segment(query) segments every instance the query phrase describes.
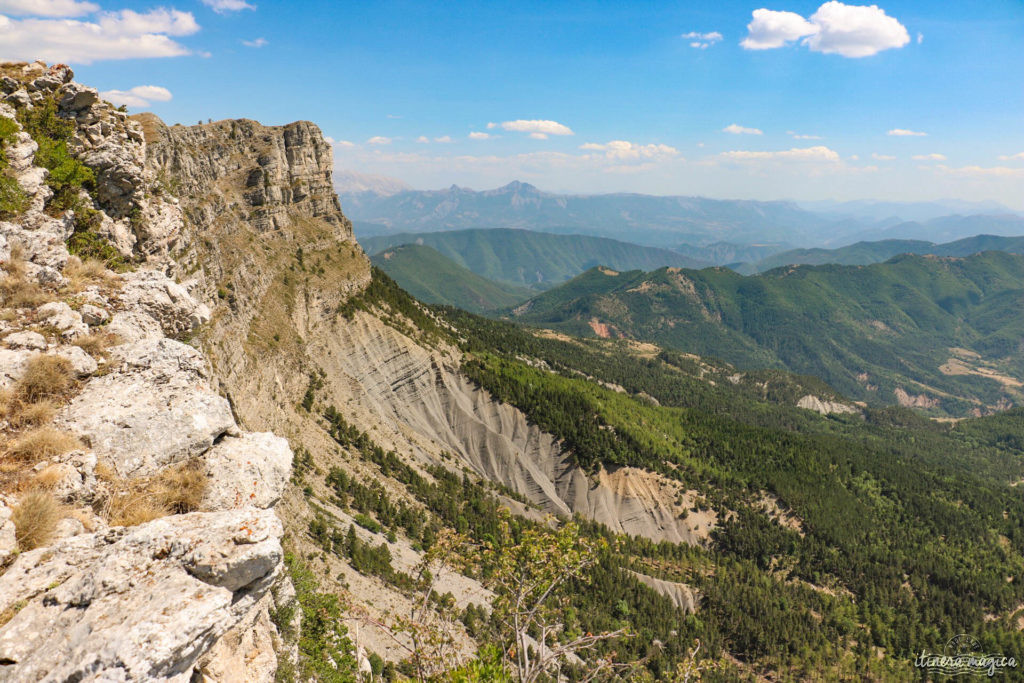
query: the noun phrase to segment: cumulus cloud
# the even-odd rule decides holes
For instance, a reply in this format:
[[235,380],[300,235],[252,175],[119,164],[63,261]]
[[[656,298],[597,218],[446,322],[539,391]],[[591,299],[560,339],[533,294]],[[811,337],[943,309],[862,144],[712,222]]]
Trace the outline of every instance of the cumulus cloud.
[[906,129],[896,128],[888,131],[887,136],[906,137],[922,137],[927,136],[928,133]]
[[140,85],[126,91],[122,90],[107,90],[99,93],[102,98],[116,105],[124,105],[135,108],[148,108],[152,102],[164,102],[172,100],[172,93],[164,87],[149,85]]
[[746,127],[733,123],[722,129],[722,132],[733,134],[739,134],[762,135],[763,131],[756,128]]
[[915,155],[911,158],[914,160],[921,161],[944,161],[948,158],[945,155],[937,153],[932,153],[930,154]]
[[895,156],[876,153],[872,153],[871,157],[875,160],[882,161],[891,161],[896,159]]
[[473,131],[468,134],[468,138],[474,140],[485,140],[493,137],[489,134],[484,132],[477,131]]
[[734,161],[773,161],[824,162],[840,162],[840,154],[825,146],[814,146],[806,148],[792,148],[788,150],[772,151],[756,151],[738,150],[724,152],[718,155],[722,159]]
[[452,143],[452,138],[447,135],[442,136],[433,138],[435,142],[440,143]]
[[373,136],[367,140],[367,144],[374,145],[386,145],[391,144],[392,140],[391,138],[383,136]]
[[689,46],[696,49],[706,49],[723,39],[722,33],[715,31],[704,33],[692,31],[681,36],[682,38],[690,41]]
[[333,146],[343,148],[351,148],[355,147],[355,143],[347,140],[335,140],[332,138],[328,138],[328,142]]
[[585,143],[579,148],[586,151],[601,152],[606,159],[616,160],[665,159],[675,157],[679,154],[678,149],[662,144],[650,144],[644,145],[621,140],[615,140],[605,143]]
[[799,134],[793,131],[787,131],[787,134],[795,139],[808,140],[818,140],[822,139],[822,136],[809,134]]
[[748,36],[740,43],[745,49],[760,50],[781,48],[798,40],[812,51],[852,58],[868,57],[888,49],[901,48],[910,42],[909,34],[903,25],[876,5],[865,6],[851,5],[832,0],[823,4],[807,19],[796,13],[761,8],[754,11],[748,27]]
[[500,128],[509,131],[530,133],[532,137],[536,137],[543,136],[542,140],[549,135],[563,136],[570,135],[574,135],[574,133],[569,127],[555,121],[547,120],[521,120],[506,121],[501,123],[496,123],[492,122],[487,124],[488,129]]
[[1019,153],[1010,155],[1001,155],[997,158],[1002,161],[1024,161],[1024,151]]
[[789,43],[816,32],[817,28],[803,17],[796,13],[784,11],[776,11],[763,8],[752,11],[752,21],[747,25],[748,35],[740,43],[745,49],[754,50],[763,50],[780,48]]
[[97,12],[100,8],[94,3],[75,0],[0,0],[0,13],[19,16],[54,17],[75,17]]
[[248,47],[256,48],[260,48],[265,46],[269,43],[264,37],[260,37],[253,40],[243,40],[242,44]]
[[243,0],[202,0],[203,4],[209,7],[216,13],[223,14],[245,10],[256,10],[255,6]]
[[129,10],[100,13],[94,21],[30,18],[20,20],[0,15],[0,59],[27,60],[41,59],[46,61],[87,64],[101,60],[180,56],[190,54],[190,50],[171,38],[195,34],[200,28],[191,13],[170,9],[158,8],[141,13]]

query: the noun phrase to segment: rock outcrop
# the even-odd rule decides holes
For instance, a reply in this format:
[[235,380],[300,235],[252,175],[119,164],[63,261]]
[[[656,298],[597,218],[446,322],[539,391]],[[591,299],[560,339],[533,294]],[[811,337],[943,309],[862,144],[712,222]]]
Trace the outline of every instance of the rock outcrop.
[[[282,583],[282,525],[273,508],[285,489],[293,455],[287,441],[272,434],[244,432],[238,425],[203,353],[183,341],[210,319],[209,308],[167,274],[169,258],[186,235],[183,215],[168,190],[153,192],[158,180],[146,167],[142,126],[100,99],[94,90],[73,82],[70,69],[32,64],[0,64],[0,116],[15,120],[19,111],[54,105],[57,117],[75,124],[67,149],[95,172],[95,188],[82,198],[96,213],[97,236],[109,239],[137,268],[121,274],[94,268],[86,274],[65,244],[76,228],[70,210],[54,218],[46,170],[35,163],[36,142],[22,129],[4,150],[11,173],[26,198],[25,210],[0,223],[0,275],[5,313],[0,328],[0,389],[17,390],[33,363],[57,373],[62,401],[44,444],[8,455],[7,447],[29,438],[19,422],[0,421],[4,455],[24,460],[26,471],[6,476],[0,507],[0,680],[273,680],[278,635],[268,616],[274,605],[271,588]],[[186,503],[194,512],[163,508],[138,519],[112,519],[102,506],[117,496],[149,495],[148,483],[185,464],[198,471],[202,501]],[[15,513],[31,494],[55,502],[45,512],[58,517],[52,530],[26,547]],[[40,365],[35,359],[49,355],[61,361]],[[261,643],[259,657],[248,656],[253,642]],[[30,420],[46,420],[42,408]]]

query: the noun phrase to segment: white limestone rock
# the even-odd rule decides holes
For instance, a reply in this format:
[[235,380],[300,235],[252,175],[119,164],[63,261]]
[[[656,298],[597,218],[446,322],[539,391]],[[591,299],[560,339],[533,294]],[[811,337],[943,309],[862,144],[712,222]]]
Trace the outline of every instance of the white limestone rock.
[[152,317],[145,313],[138,311],[119,311],[113,315],[110,322],[105,329],[108,333],[116,335],[122,342],[128,344],[140,342],[146,340],[163,338],[163,334],[160,324]]
[[7,388],[11,386],[15,383],[24,375],[29,357],[33,355],[32,351],[24,350],[18,350],[4,349],[0,348],[0,389]]
[[10,348],[15,349],[21,349],[41,351],[47,349],[47,341],[41,334],[31,331],[23,331],[9,334],[3,338],[3,342]]
[[204,457],[208,478],[210,483],[203,506],[212,509],[227,509],[250,505],[264,509],[273,506],[279,499],[287,483],[290,474],[293,456],[287,440],[270,432],[262,433],[245,433],[238,437],[226,437],[211,449]]
[[160,679],[188,681],[198,659],[223,635],[240,623],[264,596],[278,575],[283,555],[280,543],[282,525],[272,512],[245,508],[237,510],[166,517],[132,528],[116,527],[102,532],[76,535],[19,556],[0,580],[0,611],[26,603],[0,631],[0,678],[7,680],[60,681],[74,680],[139,681]]
[[65,346],[57,349],[53,354],[67,359],[71,365],[72,371],[76,378],[81,379],[89,376],[96,372],[98,366],[97,361],[81,348],[77,346]]
[[101,325],[110,320],[110,314],[104,309],[98,306],[91,304],[84,304],[81,308],[80,312],[83,322],[90,326]]
[[45,304],[36,309],[35,315],[38,322],[51,326],[58,330],[64,339],[69,340],[88,334],[88,326],[84,323],[80,314],[72,309],[66,302],[54,301]]
[[114,348],[116,368],[110,373],[92,380],[58,417],[59,424],[77,434],[101,457],[108,459],[120,476],[146,476],[174,463],[202,454],[210,448],[218,437],[236,428],[228,402],[209,388],[207,362],[195,348],[169,339],[151,339]]
[[186,289],[158,271],[150,270],[142,270],[125,274],[122,279],[124,285],[119,294],[120,302],[128,308],[143,311],[159,322],[164,333],[170,336],[176,336],[190,331],[209,320],[210,314],[209,310],[205,305],[199,304],[191,297]]

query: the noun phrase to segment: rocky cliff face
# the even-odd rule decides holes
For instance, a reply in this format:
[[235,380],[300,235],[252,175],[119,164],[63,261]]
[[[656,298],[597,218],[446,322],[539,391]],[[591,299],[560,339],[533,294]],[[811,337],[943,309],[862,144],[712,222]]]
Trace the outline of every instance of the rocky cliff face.
[[[100,100],[95,91],[73,82],[68,68],[5,63],[0,118],[13,132],[3,147],[9,175],[25,202],[0,225],[0,411],[0,440],[4,458],[0,507],[0,680],[184,680],[214,671],[213,680],[268,680],[277,666],[275,648],[265,646],[253,657],[238,648],[254,640],[272,642],[276,631],[266,618],[282,569],[282,524],[273,510],[290,474],[292,453],[286,440],[269,433],[242,432],[216,386],[207,358],[182,340],[210,319],[210,311],[159,267],[188,234],[173,196],[152,194],[155,180],[145,170],[142,127]],[[96,173],[91,192],[76,197],[77,212],[95,211],[93,228],[143,264],[132,272],[116,273],[71,257],[65,243],[79,227],[73,213],[56,204],[38,142],[19,123],[48,108],[74,126],[65,147]]]

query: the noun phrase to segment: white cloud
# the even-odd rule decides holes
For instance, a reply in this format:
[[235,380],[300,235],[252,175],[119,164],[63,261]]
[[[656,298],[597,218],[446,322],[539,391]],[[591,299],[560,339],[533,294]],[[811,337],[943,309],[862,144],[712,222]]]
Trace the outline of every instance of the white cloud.
[[761,8],[753,11],[752,20],[747,27],[749,35],[740,42],[741,46],[750,50],[762,50],[779,48],[791,42],[814,33],[818,29],[800,15],[792,12],[782,11],[777,11]]
[[253,40],[243,40],[242,44],[248,47],[256,48],[260,48],[265,46],[269,43],[264,37],[260,37]]
[[356,146],[353,142],[346,140],[335,140],[332,138],[328,138],[328,142],[335,147],[348,148],[352,148]]
[[391,144],[392,140],[391,138],[383,136],[375,136],[368,139],[367,143],[371,145],[386,145]]
[[901,23],[876,5],[858,6],[832,0],[823,4],[807,19],[796,13],[763,9],[754,10],[748,29],[748,36],[740,43],[745,49],[762,50],[780,48],[798,40],[812,51],[854,58],[872,56],[884,50],[903,47],[910,42],[909,34]]
[[203,4],[211,8],[215,13],[224,14],[244,10],[256,10],[255,6],[243,0],[201,0]]
[[1002,161],[1024,161],[1024,151],[1019,153],[1010,155],[1001,155],[997,158]]
[[99,11],[99,6],[93,3],[75,0],[0,0],[0,13],[19,16],[54,17],[76,17]]
[[924,38],[923,33],[918,32],[916,41],[918,45],[919,44],[923,43]]
[[529,134],[529,137],[533,139],[544,140],[548,139],[548,135],[546,133],[538,132],[533,132]]
[[135,108],[148,108],[152,102],[164,102],[172,100],[172,93],[167,89],[159,86],[147,85],[133,87],[127,91],[117,90],[110,90],[99,93],[102,98],[116,105],[124,105]]
[[740,150],[723,152],[717,156],[721,158],[734,161],[769,161],[773,160],[807,162],[840,162],[840,155],[830,148],[823,146],[814,146],[806,148],[793,148],[788,150],[774,151],[752,151]]
[[429,139],[425,136],[421,135],[416,140],[417,143],[424,144],[429,143]]
[[678,149],[662,144],[650,144],[644,145],[621,140],[615,140],[605,143],[585,143],[579,148],[586,151],[603,152],[606,159],[616,160],[665,159],[675,157],[679,154]]
[[875,160],[882,161],[891,161],[896,159],[895,156],[876,153],[872,153],[871,157]]
[[433,138],[435,142],[440,143],[450,143],[454,140],[448,135]]
[[719,32],[715,31],[704,33],[692,31],[681,36],[683,39],[690,40],[690,47],[698,49],[706,49],[712,45],[722,40],[724,36]]
[[746,127],[733,123],[722,129],[722,132],[733,134],[741,134],[762,135],[763,131],[759,129],[755,128]]
[[84,21],[69,19],[41,19],[33,18],[18,20],[0,15],[0,59],[27,60],[41,59],[46,61],[88,64],[99,60],[180,56],[190,54],[189,49],[170,38],[194,34],[200,28],[191,13],[161,8],[141,13],[130,10],[100,13],[94,21]]
[[908,137],[922,137],[927,136],[927,133],[913,130],[896,128],[897,129],[892,129],[887,132],[887,136]]
[[945,155],[937,153],[932,153],[930,154],[915,155],[911,158],[914,160],[921,161],[944,161],[948,158]]
[[493,137],[489,134],[484,132],[477,131],[473,131],[468,134],[468,138],[474,140],[485,140]]
[[822,139],[822,136],[809,134],[799,134],[793,131],[787,131],[787,134],[795,139],[806,140],[818,140]]
[[510,131],[541,134],[545,136],[550,135],[574,135],[573,131],[568,127],[555,121],[547,120],[521,120],[506,121],[501,123],[488,123],[487,129],[501,128],[505,130]]

